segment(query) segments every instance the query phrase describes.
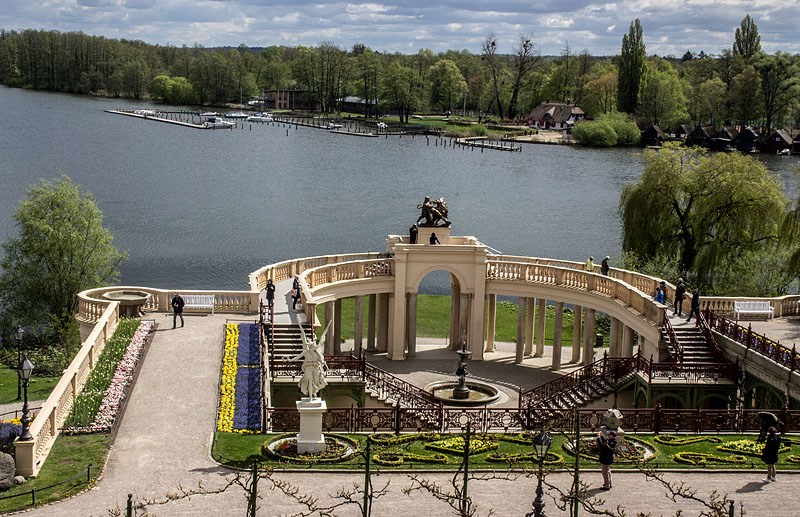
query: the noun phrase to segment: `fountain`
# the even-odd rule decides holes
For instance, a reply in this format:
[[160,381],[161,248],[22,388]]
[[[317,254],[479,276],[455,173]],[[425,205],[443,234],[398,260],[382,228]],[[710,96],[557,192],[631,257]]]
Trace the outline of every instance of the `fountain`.
[[151,294],[145,291],[123,290],[116,290],[103,293],[102,297],[108,300],[119,302],[119,312],[120,316],[125,316],[135,318],[143,315],[143,308],[151,298]]
[[500,395],[499,390],[488,384],[477,381],[467,381],[466,378],[469,374],[466,365],[467,358],[472,354],[466,350],[466,335],[462,339],[462,348],[456,351],[459,357],[457,369],[455,373],[458,378],[458,381],[440,381],[428,384],[423,388],[444,404],[474,406],[488,404],[498,399]]

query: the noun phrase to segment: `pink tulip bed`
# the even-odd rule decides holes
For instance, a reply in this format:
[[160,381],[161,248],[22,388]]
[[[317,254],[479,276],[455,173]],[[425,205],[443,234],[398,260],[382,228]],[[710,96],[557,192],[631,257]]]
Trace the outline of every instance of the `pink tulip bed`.
[[121,404],[131,385],[136,367],[153,326],[153,322],[140,322],[136,320],[122,319],[112,337],[106,345],[95,368],[89,376],[82,392],[75,402],[62,431],[68,434],[109,432],[114,424]]

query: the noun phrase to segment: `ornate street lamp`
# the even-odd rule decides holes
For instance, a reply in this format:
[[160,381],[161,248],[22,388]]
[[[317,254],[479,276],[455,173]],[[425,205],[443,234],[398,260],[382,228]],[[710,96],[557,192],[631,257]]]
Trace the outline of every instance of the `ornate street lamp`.
[[30,421],[28,406],[28,386],[34,366],[26,356],[17,369],[19,379],[22,383],[24,392],[24,401],[22,411],[23,412],[21,420],[22,426],[22,433],[18,440],[23,441],[29,441],[33,439],[29,429]]
[[[21,352],[21,347],[25,332],[24,328],[18,325],[13,332],[13,335],[17,345],[18,353],[18,359],[17,364],[21,364],[22,359]],[[18,379],[18,391],[17,400],[22,399],[22,383],[21,379]]]
[[539,460],[539,466],[538,485],[536,491],[536,497],[533,503],[533,512],[526,515],[526,517],[547,517],[544,512],[543,487],[542,487],[544,475],[543,470],[543,464],[552,443],[552,437],[547,433],[542,433],[533,440],[534,447]]

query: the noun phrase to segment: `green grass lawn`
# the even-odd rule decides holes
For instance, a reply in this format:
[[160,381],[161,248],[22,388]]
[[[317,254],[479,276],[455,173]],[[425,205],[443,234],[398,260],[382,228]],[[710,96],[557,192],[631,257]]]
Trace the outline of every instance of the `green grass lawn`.
[[[95,434],[91,435],[59,436],[38,476],[2,494],[4,496],[27,492],[37,488],[36,498],[37,505],[62,499],[86,489],[89,485],[94,483],[103,468],[110,441],[110,434]],[[0,500],[0,514],[23,509],[31,505],[32,497],[28,494],[10,499]],[[91,481],[84,475],[73,481],[51,489],[38,491],[42,488],[70,478],[85,470],[89,463],[92,463]]]
[[[681,437],[710,438],[714,442],[704,441],[687,445],[666,445],[655,442],[653,434],[628,434],[633,438],[650,446],[656,451],[655,457],[648,461],[648,465],[657,468],[701,470],[705,468],[716,469],[761,469],[765,467],[758,456],[744,456],[744,463],[731,463],[711,458],[703,465],[681,463],[674,458],[677,452],[707,454],[726,459],[735,453],[717,450],[719,446],[744,439],[754,441],[757,435],[677,435]],[[245,435],[217,432],[214,456],[221,463],[238,466],[244,466],[257,460],[277,468],[283,467],[325,469],[358,469],[363,463],[363,456],[357,456],[345,462],[309,466],[302,464],[287,464],[261,455],[261,446],[276,435]],[[487,469],[508,469],[508,463],[489,462],[486,458],[494,451],[508,454],[529,453],[534,451],[532,446],[493,439],[490,433],[489,439],[499,444],[497,450],[471,455],[470,462],[474,468]],[[783,470],[800,470],[800,439],[792,443],[791,450],[780,453],[777,468]],[[441,465],[411,461],[406,462],[400,467],[377,466],[383,469],[399,468],[408,469],[456,469],[461,457],[456,454],[448,454],[449,464]],[[436,452],[425,448],[423,441],[415,441],[410,444],[382,447],[372,446],[373,454],[383,451],[400,452],[406,451],[414,454],[429,455]],[[574,457],[563,448],[567,438],[562,435],[555,435],[550,451],[556,454],[570,466],[574,465]],[[580,468],[599,468],[597,461],[581,456]],[[358,442],[361,450],[365,448],[366,434],[351,434],[346,436]],[[630,464],[616,462],[614,469],[636,468]],[[552,468],[558,468],[559,464],[553,464]]]
[[[11,403],[17,400],[17,393],[18,375],[16,370],[3,367],[0,370],[0,404],[6,404]],[[45,400],[61,377],[39,377],[33,376],[29,383],[28,394],[29,400],[33,401],[40,400]]]
[[[417,337],[445,338],[449,337],[450,317],[450,297],[439,295],[421,295],[417,297]],[[495,330],[495,340],[502,342],[512,342],[516,341],[517,315],[517,305],[509,302],[499,302],[497,306]],[[352,339],[354,334],[354,298],[347,298],[342,300],[342,339]],[[563,321],[562,344],[566,347],[572,346],[573,314],[565,309]],[[546,306],[546,317],[545,344],[552,344],[555,318],[555,306]],[[365,296],[363,304],[363,335],[366,340],[367,334],[367,301]],[[317,308],[317,316],[320,322],[324,322],[325,306],[320,304]],[[608,341],[608,332],[596,325],[596,332],[603,334],[606,345]],[[319,328],[317,332],[318,339],[323,329]]]

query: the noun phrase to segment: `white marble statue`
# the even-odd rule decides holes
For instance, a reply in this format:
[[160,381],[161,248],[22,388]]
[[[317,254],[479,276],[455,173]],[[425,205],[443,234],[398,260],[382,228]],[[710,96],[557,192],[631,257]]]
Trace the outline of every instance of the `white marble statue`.
[[309,338],[301,326],[301,335],[303,340],[304,348],[303,352],[290,360],[296,360],[303,359],[302,368],[303,375],[298,384],[302,393],[309,398],[316,398],[318,394],[327,384],[324,371],[326,367],[324,356],[324,350],[325,340],[330,324],[330,323],[323,333],[319,343],[315,343],[313,336]]
[[603,426],[600,427],[600,431],[607,439],[609,431],[614,431],[616,434],[616,439],[619,447],[624,445],[624,439],[625,433],[621,426],[623,419],[623,414],[616,408],[606,410],[603,415]]

